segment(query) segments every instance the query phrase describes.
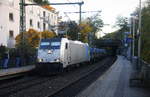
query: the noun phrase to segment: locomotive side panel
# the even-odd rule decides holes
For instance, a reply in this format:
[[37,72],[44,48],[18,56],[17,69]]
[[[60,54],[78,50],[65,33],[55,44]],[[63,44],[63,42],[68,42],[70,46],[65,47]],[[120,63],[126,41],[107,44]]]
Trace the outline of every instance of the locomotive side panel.
[[86,55],[86,51],[85,44],[81,43],[79,43],[76,41],[69,41],[69,45],[70,59],[71,59],[70,64],[76,64],[84,62],[87,60]]

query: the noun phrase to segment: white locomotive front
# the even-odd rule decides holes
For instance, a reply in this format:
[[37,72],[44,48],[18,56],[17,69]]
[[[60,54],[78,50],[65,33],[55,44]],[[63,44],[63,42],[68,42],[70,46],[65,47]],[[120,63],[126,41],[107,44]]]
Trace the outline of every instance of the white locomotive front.
[[59,62],[60,60],[60,52],[61,40],[59,39],[42,39],[38,50],[38,62],[41,63],[48,63]]

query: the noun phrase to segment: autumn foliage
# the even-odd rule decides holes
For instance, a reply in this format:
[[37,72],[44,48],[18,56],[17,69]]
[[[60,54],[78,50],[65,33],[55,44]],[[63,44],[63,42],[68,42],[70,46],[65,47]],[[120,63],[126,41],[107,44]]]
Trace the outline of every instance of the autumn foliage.
[[41,6],[44,8],[50,11],[52,11],[56,9],[54,8],[49,5],[43,5],[45,6]]
[[80,29],[81,36],[80,36],[82,41],[84,42],[88,42],[88,33],[91,32],[92,32],[92,27],[88,24],[86,23],[82,23],[79,25]]
[[38,33],[42,35],[42,38],[52,38],[56,36],[57,35],[53,32],[47,31],[42,31],[44,32],[40,32]]
[[[39,32],[33,29],[29,29],[28,31],[23,33],[24,39],[24,41],[30,45],[30,46],[35,48],[38,47],[40,39],[40,37],[43,38],[52,38],[56,36],[57,35],[53,32],[47,31]],[[16,38],[16,45],[19,45],[21,42],[21,34],[19,34]]]

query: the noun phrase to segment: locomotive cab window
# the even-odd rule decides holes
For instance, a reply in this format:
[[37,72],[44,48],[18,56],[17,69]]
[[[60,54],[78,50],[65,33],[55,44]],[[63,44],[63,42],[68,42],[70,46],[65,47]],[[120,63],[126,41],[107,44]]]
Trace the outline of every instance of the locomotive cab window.
[[48,49],[50,46],[50,42],[41,42],[40,47],[40,49]]
[[51,46],[60,46],[61,43],[59,42],[51,42]]
[[48,42],[43,42],[42,41],[41,46],[47,46],[51,44]]
[[42,49],[60,49],[60,47],[61,43],[56,41],[50,41],[46,42],[41,42],[40,47]]

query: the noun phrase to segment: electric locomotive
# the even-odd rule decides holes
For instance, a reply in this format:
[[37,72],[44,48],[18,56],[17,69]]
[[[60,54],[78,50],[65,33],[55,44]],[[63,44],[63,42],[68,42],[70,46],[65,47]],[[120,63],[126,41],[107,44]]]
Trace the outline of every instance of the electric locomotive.
[[42,72],[46,72],[53,73],[62,71],[65,68],[69,66],[85,62],[89,62],[90,60],[90,49],[87,43],[83,43],[79,41],[75,41],[69,40],[66,38],[52,38],[50,39],[42,39],[39,46],[38,51],[37,57],[38,61],[38,64],[36,66],[37,69]]

